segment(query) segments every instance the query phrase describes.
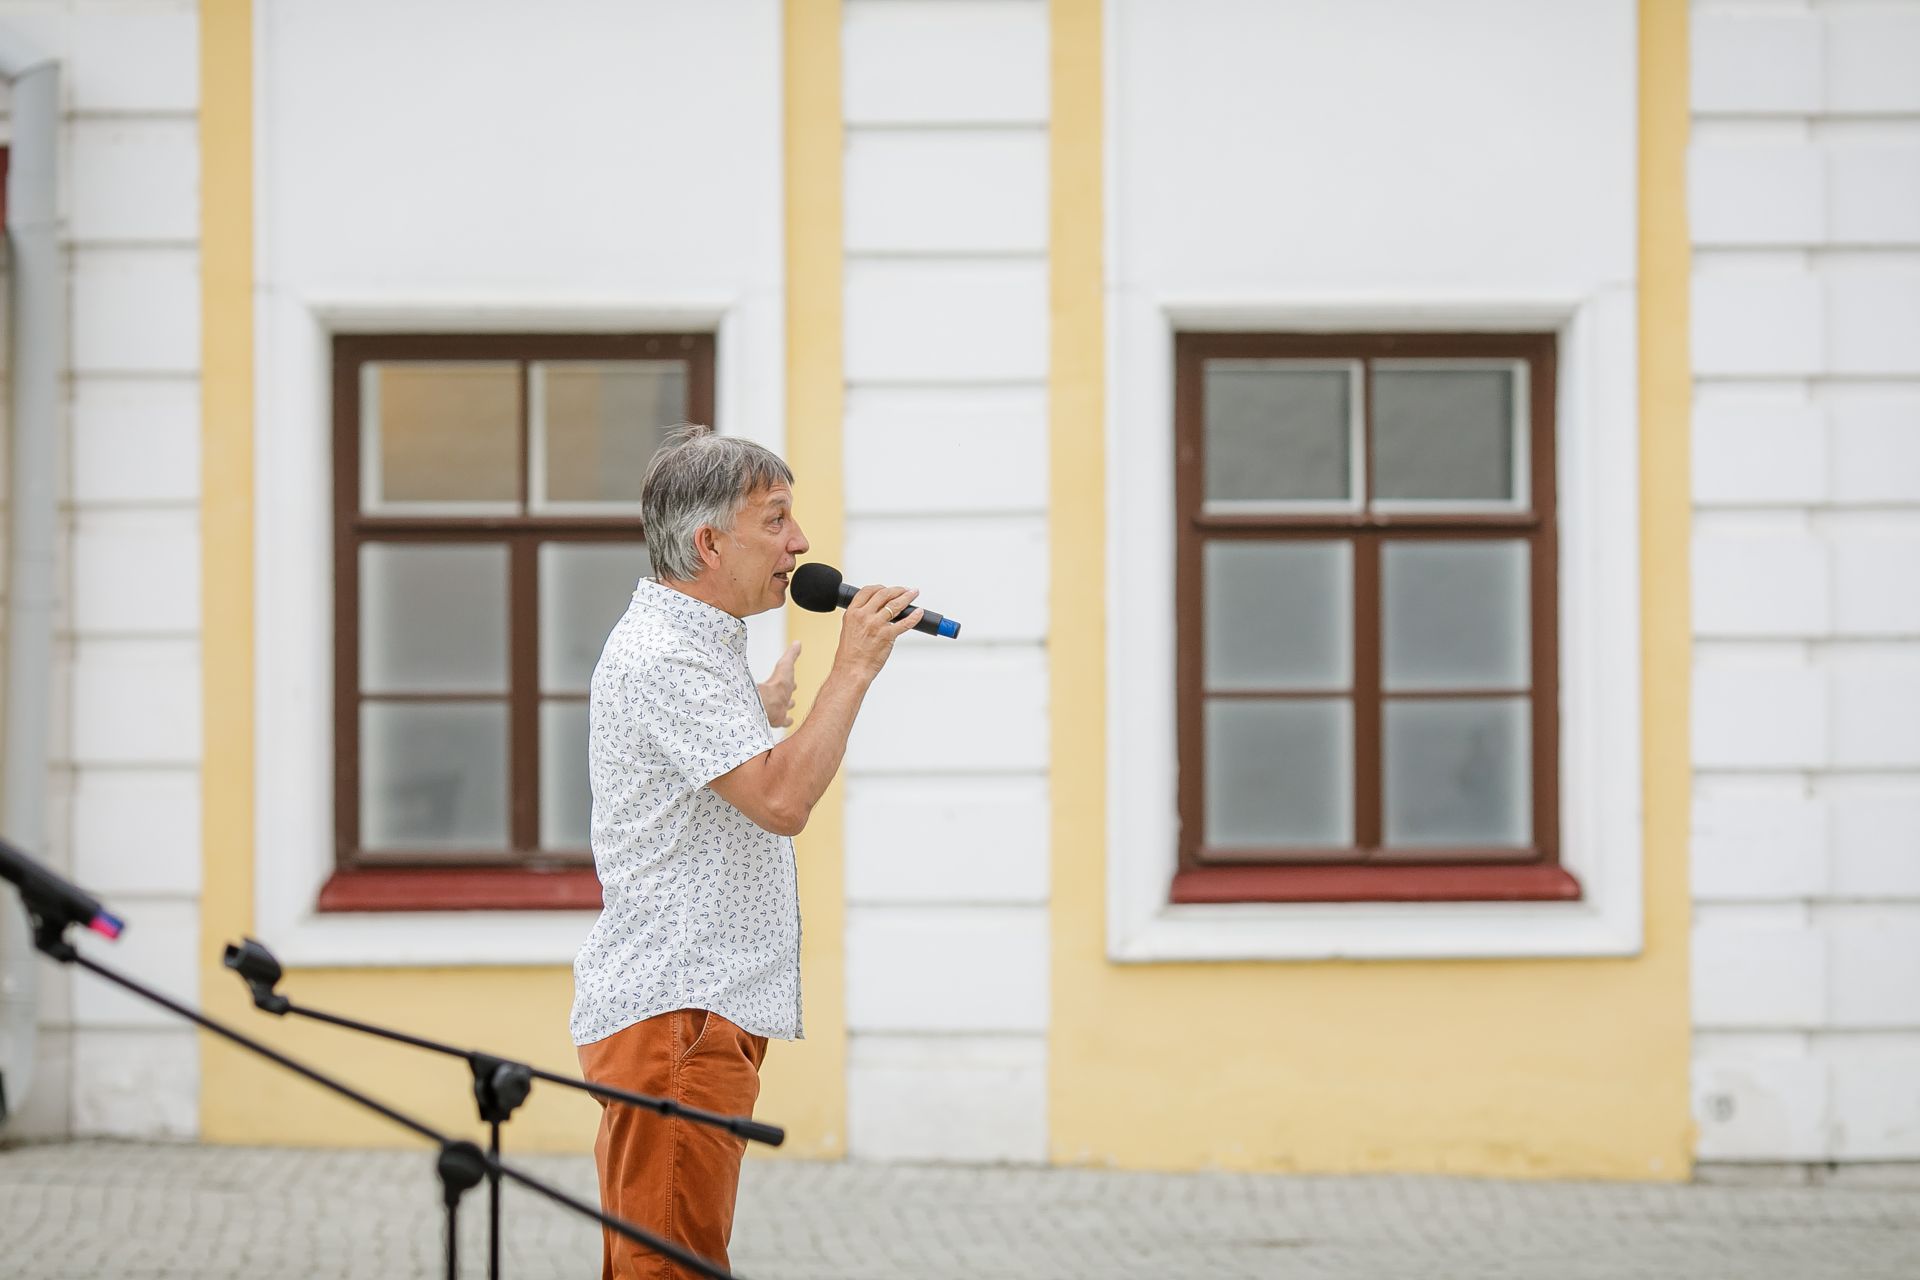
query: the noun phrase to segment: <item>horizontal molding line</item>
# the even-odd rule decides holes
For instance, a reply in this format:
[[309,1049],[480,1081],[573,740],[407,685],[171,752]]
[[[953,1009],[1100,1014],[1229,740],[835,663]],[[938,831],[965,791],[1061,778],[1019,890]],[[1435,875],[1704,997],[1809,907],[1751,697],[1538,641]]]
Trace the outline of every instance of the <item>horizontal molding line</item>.
[[1822,1027],[1809,1029],[1768,1029],[1725,1031],[1713,1030],[1710,1034],[1734,1036],[1764,1036],[1793,1035],[1841,1040],[1873,1037],[1910,1035],[1920,1039],[1920,1028],[1863,1028],[1849,1027],[1843,1028]]
[[847,517],[871,521],[906,521],[919,522],[937,517],[942,520],[965,522],[983,522],[1014,519],[1031,520],[1046,517],[1046,507],[983,510],[976,508],[946,510],[930,507],[920,507],[904,510],[870,509],[864,510],[849,506],[845,513]]
[[1853,908],[1858,907],[1871,908],[1888,907],[1920,909],[1920,894],[1865,897],[1826,895],[1769,898],[1744,897],[1704,896],[1696,892],[1692,899],[1694,907],[1797,907],[1820,908],[1834,907]]
[[[1008,781],[1018,781],[1040,777],[1046,777],[1046,770],[1008,770],[991,766],[981,766],[981,768],[966,770],[947,770],[959,777],[965,777],[970,781],[1003,777]],[[916,775],[929,775],[938,778],[942,770],[934,770],[929,773],[923,770],[915,770]],[[889,771],[882,770],[869,774],[875,777],[892,777]]]
[[1770,653],[1785,654],[1791,648],[1805,648],[1809,657],[1819,657],[1823,652],[1850,650],[1856,651],[1884,647],[1892,654],[1920,657],[1920,653],[1908,655],[1902,635],[1825,635],[1780,633],[1736,635],[1696,632],[1692,636],[1696,646],[1706,646],[1706,652],[1727,655],[1741,654],[1764,656]]
[[[1044,1037],[1044,1033],[1030,1028],[981,1028],[964,1030],[880,1027],[862,1027],[850,1023],[848,1027],[849,1038],[941,1038],[954,1041],[970,1038],[1016,1039],[1032,1039]],[[994,1069],[992,1064],[968,1064],[983,1069]],[[954,1064],[943,1064],[941,1069],[955,1069]]]
[[66,249],[86,252],[162,250],[169,251],[198,251],[201,242],[198,238],[122,237],[94,237],[68,237],[61,242]]
[[112,642],[124,641],[131,642],[157,642],[198,641],[203,635],[199,630],[140,631],[109,629],[97,629],[56,631],[56,641],[66,640],[77,643]]
[[1751,242],[1708,240],[1696,240],[1693,247],[1698,255],[1711,255],[1722,253],[1762,253],[1775,252],[1813,255],[1815,260],[1811,265],[1817,269],[1821,258],[1842,254],[1884,253],[1910,255],[1920,251],[1920,239],[1915,240],[1843,242],[1829,241],[1759,241]]
[[172,773],[193,776],[197,776],[202,768],[198,761],[183,762],[175,761],[162,764],[126,764],[118,762],[100,763],[65,761],[59,767],[62,771],[73,774],[86,773]]
[[858,249],[847,245],[843,250],[843,261],[848,263],[873,262],[934,264],[951,262],[956,264],[977,265],[983,262],[1042,263],[1047,262],[1049,251],[1046,247],[1035,249],[978,249],[950,248]]
[[1697,780],[1727,781],[1749,780],[1757,782],[1806,782],[1816,784],[1824,780],[1841,779],[1851,782],[1920,782],[1920,763],[1903,766],[1835,766],[1823,765],[1737,766],[1701,765],[1696,763],[1692,767]]
[[[41,1032],[80,1034],[92,1032],[110,1032],[116,1034],[136,1034],[157,1036],[196,1038],[199,1033],[198,1027],[183,1020],[177,1025],[152,1023],[134,1024],[117,1021],[78,1021],[68,1018],[38,1022],[37,1029]],[[186,1002],[193,998],[190,994],[171,993]],[[114,963],[109,956],[105,963]]]
[[[1739,266],[1748,265],[1739,260],[1765,255],[1810,259],[1803,266],[1815,271],[1830,259],[1852,256],[1901,257],[1920,260],[1920,240],[1892,242],[1781,241],[1777,242],[1722,242],[1697,240],[1692,243],[1695,280],[1699,279],[1703,271],[1713,278],[1723,277]],[[1786,263],[1764,262],[1750,265],[1776,270]]]
[[[113,108],[83,107],[65,109],[61,114],[62,122],[69,123],[95,121],[117,123],[144,122],[167,123],[194,123],[200,117],[196,108]],[[10,123],[13,118],[9,109],[0,109],[0,123]]]
[[1044,392],[1049,384],[1045,377],[1012,377],[971,379],[903,377],[899,378],[852,378],[843,376],[843,384],[848,392],[863,390],[910,390],[940,393],[991,390],[1035,390]]
[[[962,627],[962,636],[957,641],[966,648],[959,649],[944,645],[939,649],[926,651],[931,654],[959,654],[988,652],[997,653],[1044,652],[1047,646],[1045,634],[1027,638],[983,638],[970,641],[966,639],[966,619],[958,619]],[[901,584],[918,586],[920,584]],[[935,637],[928,637],[930,642]]]
[[1872,123],[1895,122],[1920,124],[1920,113],[1908,111],[1831,111],[1824,109],[1817,112],[1757,111],[1718,110],[1694,108],[1690,114],[1693,124],[1710,123],[1717,125],[1734,122],[1805,123]]
[[877,1040],[886,1039],[914,1040],[921,1039],[950,1040],[991,1038],[1030,1041],[1045,1044],[1049,1038],[1049,1032],[1024,1030],[1012,1031],[989,1031],[971,1030],[959,1031],[947,1029],[923,1031],[857,1030],[853,1033],[862,1038]]
[[[1740,644],[1749,641],[1760,644],[1782,643],[1820,646],[1828,651],[1885,644],[1895,646],[1910,645],[1920,638],[1920,633],[1912,632],[1829,634],[1748,634],[1696,631],[1693,637],[1696,643],[1715,645]],[[1817,539],[1821,536],[1817,530],[1807,536]]]
[[180,904],[198,907],[203,895],[198,891],[188,893],[176,891],[134,890],[121,890],[94,884],[86,887],[97,895],[112,898],[112,905],[123,906],[149,906],[171,904]]
[[58,509],[62,516],[80,520],[97,515],[183,514],[188,513],[198,515],[201,505],[197,497],[156,501],[129,499],[92,499],[63,501]]
[[939,120],[842,119],[843,133],[849,137],[862,133],[895,134],[920,132],[946,134],[973,132],[1005,134],[1036,134],[1044,138],[1049,133],[1049,122],[1044,116],[1030,119],[990,120],[960,118]]
[[856,908],[868,911],[898,911],[902,912],[968,910],[991,911],[1020,910],[1043,910],[1050,906],[1050,900],[1017,899],[999,900],[977,899],[951,900],[886,900],[848,897],[845,904],[849,909]]
[[1844,516],[1877,514],[1896,515],[1920,515],[1920,499],[1899,502],[1879,501],[1853,503],[1841,501],[1825,501],[1814,503],[1783,502],[1775,503],[1730,503],[1695,499],[1694,512],[1721,515],[1738,515],[1747,514],[1777,516],[1785,514],[1803,514],[1821,516]]
[[[1697,373],[1695,377],[1696,391],[1716,391],[1723,384],[1744,394],[1751,394],[1757,388],[1773,387],[1782,395],[1811,393],[1816,394],[1836,383],[1850,395],[1863,391],[1883,390],[1897,395],[1920,390],[1920,371],[1889,374],[1859,374],[1837,375],[1823,372],[1781,373]],[[1881,387],[1862,386],[1862,382],[1879,382]]]
[[1008,769],[1003,767],[979,766],[975,767],[952,767],[921,769],[885,769],[849,768],[846,773],[847,778],[898,781],[978,780],[987,779],[1012,780],[1047,780],[1051,772],[1045,768],[1031,769]]
[[1920,1023],[1869,1027],[1856,1026],[1840,1027],[1812,1026],[1802,1023],[1773,1026],[1707,1024],[1696,1020],[1692,1029],[1696,1036],[1704,1034],[1718,1036],[1743,1035],[1765,1036],[1798,1035],[1818,1036],[1822,1035],[1885,1036],[1920,1035]]
[[1043,519],[1048,515],[1046,507],[1012,507],[998,510],[958,509],[943,509],[933,506],[902,510],[879,508],[861,508],[849,506],[844,513],[847,519],[873,520],[952,521],[985,521],[995,519],[1024,520]]
[[71,383],[96,382],[114,384],[141,382],[191,383],[197,387],[201,379],[201,369],[197,365],[191,368],[172,367],[159,369],[75,368],[68,370]]

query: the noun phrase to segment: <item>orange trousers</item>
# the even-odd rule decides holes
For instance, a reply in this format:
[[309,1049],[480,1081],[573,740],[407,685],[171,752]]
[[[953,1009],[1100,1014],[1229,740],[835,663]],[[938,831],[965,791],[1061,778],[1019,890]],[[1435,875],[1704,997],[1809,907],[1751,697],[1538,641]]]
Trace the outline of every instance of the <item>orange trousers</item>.
[[[594,1150],[605,1211],[725,1267],[745,1141],[720,1130],[617,1102],[604,1104]],[[578,1050],[583,1075],[588,1080],[728,1115],[750,1115],[759,1093],[759,1070],[767,1049],[767,1038],[750,1035],[722,1016],[704,1010],[683,1009],[644,1020]],[[603,1280],[688,1280],[696,1274],[610,1230],[603,1229]]]

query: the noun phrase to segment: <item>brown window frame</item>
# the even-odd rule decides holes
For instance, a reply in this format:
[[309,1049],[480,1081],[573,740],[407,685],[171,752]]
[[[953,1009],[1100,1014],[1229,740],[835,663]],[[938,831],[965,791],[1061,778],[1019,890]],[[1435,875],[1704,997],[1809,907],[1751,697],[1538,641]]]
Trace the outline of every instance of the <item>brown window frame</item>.
[[[602,897],[590,853],[539,848],[539,682],[537,556],[542,541],[644,541],[638,517],[546,514],[440,516],[361,513],[361,367],[371,361],[514,361],[520,364],[521,505],[527,500],[528,364],[544,360],[623,360],[683,358],[689,362],[689,419],[713,423],[715,338],[709,333],[535,334],[369,334],[337,334],[332,341],[333,455],[335,869],[318,896],[320,912],[488,909],[599,909]],[[476,852],[470,862],[442,851],[413,863],[402,855],[384,854],[369,863],[359,850],[360,812],[359,709],[359,547],[366,541],[473,542],[507,546],[509,557],[509,850]]]
[[[1579,882],[1560,864],[1558,582],[1555,464],[1556,337],[1542,333],[1184,333],[1175,335],[1176,638],[1179,858],[1168,896],[1175,903],[1267,902],[1568,900],[1581,897]],[[1220,538],[1344,540],[1353,546],[1353,631],[1354,847],[1342,850],[1288,852],[1269,859],[1210,859],[1201,845],[1205,814],[1203,545]],[[1387,540],[1513,538],[1518,534],[1530,544],[1532,840],[1527,850],[1383,850],[1380,548]],[[1360,361],[1364,367],[1364,488],[1357,512],[1205,513],[1204,363],[1219,358],[1288,358]],[[1374,507],[1372,363],[1395,358],[1521,360],[1529,366],[1529,509],[1513,513],[1376,511]]]

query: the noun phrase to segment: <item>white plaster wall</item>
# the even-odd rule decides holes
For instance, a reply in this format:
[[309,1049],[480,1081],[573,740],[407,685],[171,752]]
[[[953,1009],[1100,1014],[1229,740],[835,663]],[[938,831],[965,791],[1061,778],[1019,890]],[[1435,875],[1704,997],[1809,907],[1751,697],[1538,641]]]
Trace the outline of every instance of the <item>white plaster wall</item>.
[[921,586],[928,605],[963,622],[959,643],[908,635],[870,695],[847,751],[847,989],[849,1028],[849,1152],[854,1158],[1037,1162],[1046,1159],[1045,1067],[1049,985],[1046,616],[1047,561],[1047,10],[1042,0],[848,0],[844,10],[846,417],[846,570],[853,579]]
[[[112,906],[130,926],[117,944],[83,935],[82,948],[177,997],[196,1000],[200,858],[199,531],[198,22],[194,3],[164,1],[108,6],[48,2],[8,5],[0,24],[63,65],[60,211],[70,267],[70,391],[63,434],[48,859]],[[191,1028],[93,978],[41,962],[41,1057],[31,1097],[10,1131],[27,1135],[191,1136],[197,1130],[198,1052]]]
[[1694,940],[1695,1093],[1702,1159],[1776,1161],[1920,1159],[1920,721],[1920,130],[1920,3],[1748,5],[1706,0],[1693,6],[1690,214],[1694,247]]
[[[256,10],[257,491],[258,915],[261,936],[288,963],[568,963],[591,924],[592,913],[471,913],[316,917],[311,904],[332,862],[329,335],[333,332],[700,329],[716,331],[719,428],[781,448],[784,439],[783,230],[780,7],[776,0],[645,5],[599,0],[532,6],[507,0],[283,0]],[[782,624],[777,613],[752,622],[750,650],[761,673],[779,656]]]

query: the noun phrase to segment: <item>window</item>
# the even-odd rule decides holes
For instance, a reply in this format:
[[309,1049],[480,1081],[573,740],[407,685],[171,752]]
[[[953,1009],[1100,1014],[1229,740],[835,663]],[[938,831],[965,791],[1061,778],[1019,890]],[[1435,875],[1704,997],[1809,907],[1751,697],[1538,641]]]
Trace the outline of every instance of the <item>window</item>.
[[1558,865],[1554,339],[1549,335],[1322,335],[1186,334],[1176,338],[1176,579],[1180,852],[1171,895],[1175,902],[1550,899],[1578,897],[1579,884]]
[[665,429],[681,421],[713,419],[713,343],[710,334],[648,335],[344,335],[334,340],[335,873],[320,894],[321,910],[597,907],[600,898],[588,848],[587,685],[603,641],[649,564],[640,526],[640,481]]

